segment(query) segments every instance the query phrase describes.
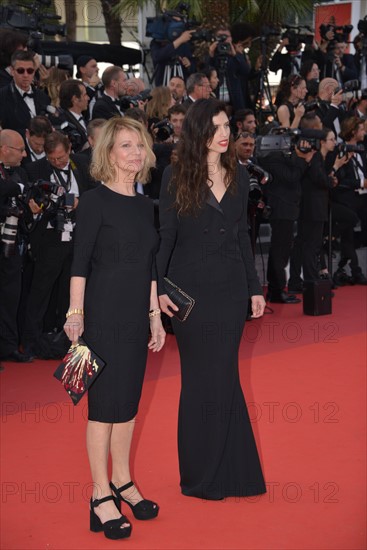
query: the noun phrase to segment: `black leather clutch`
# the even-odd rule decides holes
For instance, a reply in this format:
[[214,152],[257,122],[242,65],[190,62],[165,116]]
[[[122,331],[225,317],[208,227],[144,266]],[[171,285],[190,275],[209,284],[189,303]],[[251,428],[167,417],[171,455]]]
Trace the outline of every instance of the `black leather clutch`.
[[177,319],[183,322],[187,319],[189,315],[195,304],[195,300],[187,294],[170,280],[165,276],[164,282],[167,295],[178,308],[178,311],[171,310]]

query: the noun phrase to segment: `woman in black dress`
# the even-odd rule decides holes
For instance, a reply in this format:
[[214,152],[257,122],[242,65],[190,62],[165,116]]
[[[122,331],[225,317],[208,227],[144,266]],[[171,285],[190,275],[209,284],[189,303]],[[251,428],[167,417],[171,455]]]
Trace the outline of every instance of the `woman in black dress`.
[[[158,237],[154,228],[153,205],[149,199],[135,192],[135,180],[143,181],[155,159],[150,147],[150,138],[141,124],[132,118],[112,118],[103,127],[93,154],[92,176],[104,183],[83,196],[78,207],[75,248],[71,282],[70,303],[65,330],[69,338],[75,342],[82,333],[87,344],[105,361],[106,365],[88,392],[88,406],[87,447],[94,487],[91,502],[91,531],[104,531],[107,538],[125,538],[132,532],[130,522],[120,512],[121,499],[129,505],[137,519],[149,519],[157,516],[159,508],[156,503],[144,499],[131,480],[129,468],[129,453],[145,370],[148,348],[158,352],[164,344],[165,335],[160,318],[154,269]],[[107,468],[109,451],[112,457],[112,476],[110,485]],[[149,322],[152,336],[148,344]]]
[[280,126],[294,129],[299,127],[300,121],[305,112],[305,107],[302,105],[307,93],[307,88],[305,80],[299,75],[292,75],[282,81],[279,87],[276,103],[277,103],[277,116]]
[[163,279],[165,275],[197,301],[187,320],[182,323],[173,318],[173,324],[180,352],[182,384],[179,412],[178,443],[182,494],[215,500],[230,496],[248,496],[266,492],[255,442],[239,378],[238,365],[238,350],[247,314],[248,297],[251,297],[253,317],[259,317],[263,314],[265,303],[255,269],[248,232],[247,219],[247,204],[249,181],[246,169],[237,163],[224,103],[213,99],[196,101],[190,108],[184,120],[181,139],[178,146],[178,161],[164,172],[160,200],[161,243],[157,259],[159,300],[162,311],[172,316],[169,308],[176,309],[166,294]]

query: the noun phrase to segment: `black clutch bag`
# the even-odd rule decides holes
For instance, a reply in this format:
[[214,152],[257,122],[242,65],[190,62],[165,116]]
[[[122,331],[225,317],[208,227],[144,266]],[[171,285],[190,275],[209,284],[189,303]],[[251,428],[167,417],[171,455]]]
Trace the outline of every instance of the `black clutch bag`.
[[71,346],[68,351],[63,360],[54,373],[55,378],[61,382],[72,400],[74,405],[77,405],[80,400],[92,384],[105,365],[105,362],[100,359],[86,344],[80,337],[78,343]]
[[164,282],[167,295],[178,308],[178,311],[171,310],[178,320],[185,321],[188,317],[195,304],[195,300],[187,294],[170,280],[165,276]]

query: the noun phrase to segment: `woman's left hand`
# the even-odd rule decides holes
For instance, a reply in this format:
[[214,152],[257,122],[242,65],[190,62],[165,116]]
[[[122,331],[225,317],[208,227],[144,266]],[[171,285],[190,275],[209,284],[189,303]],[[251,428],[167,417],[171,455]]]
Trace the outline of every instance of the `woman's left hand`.
[[163,327],[160,316],[155,316],[150,319],[151,338],[148,344],[149,349],[154,352],[159,352],[162,348],[165,342],[166,334]]
[[255,295],[251,297],[252,310],[252,314],[251,317],[253,318],[257,318],[261,317],[264,313],[265,308],[266,304],[264,297],[261,295]]

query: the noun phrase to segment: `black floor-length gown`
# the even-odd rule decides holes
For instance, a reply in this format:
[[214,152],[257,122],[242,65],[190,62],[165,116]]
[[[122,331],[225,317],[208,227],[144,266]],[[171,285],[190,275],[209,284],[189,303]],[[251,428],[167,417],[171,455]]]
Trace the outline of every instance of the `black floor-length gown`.
[[92,350],[107,363],[88,392],[89,420],[111,423],[126,422],[132,419],[137,413],[146,365],[149,330],[149,313],[152,270],[158,239],[153,220],[153,203],[142,195],[128,196],[117,193],[103,185],[84,194],[78,207],[72,276],[87,277],[84,305],[85,319],[85,329],[83,337]]
[[165,169],[160,198],[161,243],[157,258],[159,294],[165,294],[163,279],[165,275],[197,301],[187,320],[182,323],[173,319],[180,355],[182,384],[179,409],[178,446],[182,494],[215,500],[230,496],[248,496],[264,493],[266,489],[249,417],[239,380],[238,353],[247,313],[248,296],[263,294],[255,271],[247,225],[248,176],[246,170],[239,165],[237,174],[238,186],[236,195],[227,190],[219,204],[210,190],[208,201],[197,216],[178,216],[173,204],[173,194],[169,187],[171,168]]

